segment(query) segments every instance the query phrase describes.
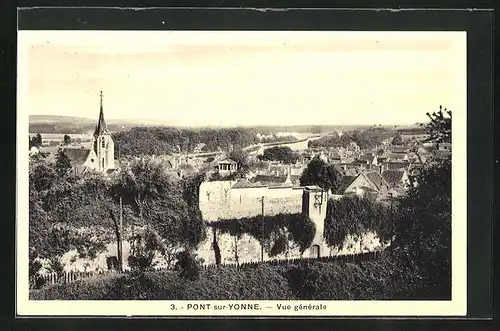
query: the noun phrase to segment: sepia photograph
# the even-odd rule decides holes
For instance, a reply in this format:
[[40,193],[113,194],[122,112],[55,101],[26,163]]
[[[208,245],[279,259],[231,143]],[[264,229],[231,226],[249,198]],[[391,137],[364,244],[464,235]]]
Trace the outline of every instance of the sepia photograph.
[[[387,316],[408,304],[410,314],[421,308],[423,313],[464,314],[466,287],[466,154],[466,32],[258,31],[19,31],[18,58],[18,198],[18,299],[31,313],[46,305],[63,314],[121,312],[118,301],[132,306],[123,311],[145,314],[154,302],[165,302],[153,308],[174,315],[288,314],[313,315],[358,314],[376,315],[375,303]],[[88,305],[80,312],[74,302]],[[368,302],[372,306],[353,306]]]

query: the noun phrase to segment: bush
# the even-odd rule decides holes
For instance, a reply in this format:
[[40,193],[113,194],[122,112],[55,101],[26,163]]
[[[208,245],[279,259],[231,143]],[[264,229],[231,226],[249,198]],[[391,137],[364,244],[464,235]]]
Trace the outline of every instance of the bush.
[[277,272],[275,267],[263,265],[253,270],[244,271],[233,268],[214,268],[200,271],[200,277],[196,280],[190,280],[179,277],[181,273],[170,271],[150,271],[142,273],[118,274],[111,274],[90,279],[85,279],[69,284],[58,284],[47,287],[39,291],[33,291],[30,295],[30,299],[35,300],[175,300],[282,300],[292,299],[289,288],[287,280]]
[[290,267],[284,272],[284,276],[288,279],[289,285],[292,292],[297,299],[310,300],[382,300],[391,299],[394,295],[394,290],[390,285],[392,269],[386,259],[375,261],[367,261],[359,263],[346,262],[340,263],[326,263],[318,262],[298,263]]
[[176,266],[179,271],[180,269],[180,277],[191,280],[195,280],[199,278],[199,271],[200,267],[198,262],[192,254],[188,251],[182,251],[177,254],[177,262]]
[[415,289],[410,288],[403,271],[392,257],[391,252],[386,252],[377,260],[358,262],[322,262],[306,260],[280,265],[259,265],[254,269],[239,270],[236,266],[215,267],[199,271],[198,279],[182,277],[181,272],[171,271],[156,271],[136,272],[125,274],[110,274],[69,284],[57,284],[30,293],[30,299],[35,300],[202,300],[394,300],[404,298],[411,300],[415,290],[421,290],[422,284],[415,283]]
[[68,284],[56,284],[48,286],[40,290],[30,292],[30,300],[117,300],[123,298],[119,284],[127,276],[123,274],[110,273],[106,275],[100,275],[93,278],[84,279]]

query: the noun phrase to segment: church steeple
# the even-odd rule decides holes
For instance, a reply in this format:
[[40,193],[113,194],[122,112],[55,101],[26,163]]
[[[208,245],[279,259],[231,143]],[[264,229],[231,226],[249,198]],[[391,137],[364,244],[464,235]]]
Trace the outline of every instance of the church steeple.
[[97,124],[95,128],[94,137],[94,150],[97,156],[97,165],[96,170],[101,172],[105,172],[112,169],[115,169],[114,160],[114,143],[112,137],[109,132],[106,123],[104,119],[103,106],[103,94],[101,90],[100,95],[100,111],[99,118]]
[[95,137],[96,137],[103,134],[109,134],[106,123],[104,119],[103,108],[103,94],[101,90],[100,95],[100,110],[99,119],[95,129],[94,136]]

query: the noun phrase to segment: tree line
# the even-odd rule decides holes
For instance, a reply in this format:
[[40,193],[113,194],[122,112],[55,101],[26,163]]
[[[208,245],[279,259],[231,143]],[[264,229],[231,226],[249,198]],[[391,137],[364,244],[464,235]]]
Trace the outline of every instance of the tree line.
[[[204,147],[200,150],[208,152],[223,151],[228,152],[235,149],[239,149],[262,142],[258,137],[256,130],[247,128],[195,129],[182,129],[162,127],[137,127],[127,131],[118,132],[113,134],[115,145],[120,151],[120,155],[153,155],[168,154],[176,152],[192,153],[197,146],[203,143]],[[292,137],[281,137],[275,136],[272,138],[266,138],[266,141],[287,141],[295,138]]]
[[352,142],[354,142],[362,149],[372,148],[376,146],[381,145],[383,141],[390,138],[394,135],[394,131],[392,129],[384,127],[371,127],[364,130],[352,130],[344,132],[340,136],[336,131],[326,136],[322,137],[316,140],[310,141],[308,146],[309,148],[328,147],[347,147]]

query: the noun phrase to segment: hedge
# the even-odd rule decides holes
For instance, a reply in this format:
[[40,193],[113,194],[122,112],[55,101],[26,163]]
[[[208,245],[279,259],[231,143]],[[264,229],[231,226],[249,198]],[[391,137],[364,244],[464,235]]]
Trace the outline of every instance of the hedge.
[[264,264],[249,270],[240,270],[232,266],[201,270],[199,280],[188,280],[181,278],[177,272],[169,271],[152,271],[143,273],[111,274],[93,279],[86,279],[74,283],[54,285],[32,293],[30,297],[36,300],[160,300],[291,300],[298,299],[321,300],[380,300],[394,298],[398,290],[392,284],[392,275],[395,267],[384,258],[380,260],[366,261],[360,263],[346,262],[329,263],[315,261],[299,262],[277,266]]

